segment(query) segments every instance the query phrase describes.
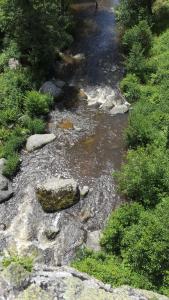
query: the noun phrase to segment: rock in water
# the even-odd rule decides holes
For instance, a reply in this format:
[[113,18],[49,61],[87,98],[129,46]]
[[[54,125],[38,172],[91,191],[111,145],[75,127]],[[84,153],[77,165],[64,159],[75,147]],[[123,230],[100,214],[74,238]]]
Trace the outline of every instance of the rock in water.
[[129,111],[130,105],[129,103],[123,103],[125,104],[118,105],[113,107],[110,112],[112,115],[123,114]]
[[49,94],[55,98],[55,99],[61,96],[62,92],[62,89],[56,85],[53,81],[48,81],[44,83],[41,87],[39,91],[42,93],[47,94]]
[[78,202],[80,199],[80,193],[79,188],[77,182],[74,181],[74,179],[63,179],[59,177],[54,177],[49,179],[41,185],[37,186],[36,191],[37,198],[41,205],[44,211],[50,213],[56,212],[56,211],[67,208]]
[[37,134],[30,136],[27,140],[26,146],[26,150],[30,152],[39,148],[49,143],[50,142],[51,142],[57,137],[53,134]]

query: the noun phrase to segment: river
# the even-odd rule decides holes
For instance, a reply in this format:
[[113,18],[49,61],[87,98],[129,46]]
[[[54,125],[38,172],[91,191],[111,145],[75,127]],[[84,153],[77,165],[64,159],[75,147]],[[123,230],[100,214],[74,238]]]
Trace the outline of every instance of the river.
[[[127,114],[113,116],[108,112],[104,112],[95,105],[88,105],[87,100],[73,101],[69,88],[62,104],[58,104],[50,114],[49,131],[54,133],[57,137],[55,141],[38,150],[28,154],[24,149],[21,154],[22,163],[20,171],[13,180],[14,195],[8,202],[1,204],[0,223],[6,225],[1,228],[0,248],[2,251],[7,248],[11,251],[16,251],[21,255],[32,253],[37,253],[39,261],[51,264],[67,264],[74,256],[77,247],[87,242],[88,233],[102,229],[110,212],[123,201],[116,191],[116,186],[112,175],[113,171],[119,169],[124,154],[123,131],[127,123]],[[76,38],[71,50],[71,54],[84,53],[85,59],[69,72],[65,74],[64,79],[71,85],[77,86],[83,89],[92,103],[93,99],[107,97],[118,87],[123,71],[121,66],[118,45],[118,37],[115,20],[114,8],[118,1],[108,0],[99,1],[99,8],[95,10],[95,3],[82,1],[72,6],[77,20]],[[35,198],[34,188],[36,184],[51,176],[56,176],[60,174],[66,177],[72,177],[79,182],[80,186],[88,185],[90,189],[88,196],[72,207],[58,213],[50,214],[45,214]],[[52,241],[46,239],[45,232],[52,227],[59,228],[57,237]]]

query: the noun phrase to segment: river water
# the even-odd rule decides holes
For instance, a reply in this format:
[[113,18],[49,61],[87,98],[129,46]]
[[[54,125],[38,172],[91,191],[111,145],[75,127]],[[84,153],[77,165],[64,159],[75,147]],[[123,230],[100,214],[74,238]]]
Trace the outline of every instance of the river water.
[[[86,100],[74,101],[68,91],[62,104],[57,105],[50,115],[49,132],[53,132],[57,137],[55,141],[38,150],[28,154],[24,149],[21,154],[22,163],[20,171],[13,181],[14,197],[7,202],[1,205],[0,218],[0,223],[5,224],[6,230],[1,233],[0,249],[9,248],[16,249],[20,254],[28,253],[35,249],[39,251],[45,259],[45,263],[62,264],[69,262],[74,255],[76,248],[86,241],[88,232],[102,229],[108,216],[113,209],[123,201],[117,194],[112,172],[120,167],[124,153],[123,136],[123,131],[127,123],[127,114],[114,116],[104,111],[95,106],[89,106]],[[72,6],[77,20],[76,38],[71,50],[71,54],[84,53],[85,59],[69,72],[64,74],[64,79],[70,84],[82,88],[91,100],[96,98],[109,96],[117,87],[122,76],[122,68],[120,64],[120,59],[118,45],[118,36],[116,29],[114,10],[117,1],[109,0],[99,1],[99,9],[95,10],[95,3],[82,1]],[[61,212],[52,214],[45,214],[42,210],[34,195],[34,187],[40,182],[51,176],[55,176],[59,174],[68,177],[72,177],[79,182],[80,186],[88,185],[90,189],[88,196],[72,207]],[[55,225],[59,226],[60,233],[54,241],[47,241],[44,237],[44,232],[47,228]]]

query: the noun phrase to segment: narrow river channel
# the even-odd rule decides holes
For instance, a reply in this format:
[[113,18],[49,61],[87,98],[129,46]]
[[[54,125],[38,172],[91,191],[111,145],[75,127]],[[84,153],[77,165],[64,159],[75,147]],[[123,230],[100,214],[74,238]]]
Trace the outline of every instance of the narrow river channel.
[[[56,140],[42,148],[29,154],[24,149],[21,154],[22,163],[20,171],[13,181],[14,196],[8,202],[1,204],[0,223],[5,225],[1,231],[0,250],[7,248],[18,251],[19,254],[35,253],[39,255],[39,260],[51,264],[64,264],[69,262],[75,254],[75,249],[87,241],[88,233],[102,229],[109,214],[122,200],[117,194],[112,172],[120,167],[124,153],[123,136],[123,130],[127,124],[127,115],[123,114],[114,116],[100,109],[96,105],[88,105],[87,100],[83,100],[76,102],[70,101],[70,106],[66,101],[61,105],[57,105],[50,115],[49,130],[57,136]],[[75,41],[71,50],[71,54],[83,53],[85,58],[73,71],[65,75],[64,80],[68,83],[82,88],[90,100],[90,104],[96,99],[110,96],[118,86],[122,73],[118,45],[118,37],[115,20],[114,9],[118,1],[108,0],[100,0],[98,10],[95,9],[95,3],[82,1],[72,6],[78,22]],[[72,177],[79,182],[80,187],[86,185],[91,189],[88,196],[72,207],[58,213],[48,214],[43,212],[35,197],[34,188],[36,184],[51,176],[56,176],[60,174],[67,178]],[[44,233],[52,227],[58,228],[58,233],[54,240],[47,240]],[[70,98],[68,93],[66,99]]]

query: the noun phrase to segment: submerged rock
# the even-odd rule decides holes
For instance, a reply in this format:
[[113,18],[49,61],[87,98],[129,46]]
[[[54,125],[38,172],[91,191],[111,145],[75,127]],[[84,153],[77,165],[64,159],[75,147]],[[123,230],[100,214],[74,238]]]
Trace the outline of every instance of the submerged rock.
[[50,178],[45,182],[38,186],[37,185],[36,192],[37,198],[45,212],[51,212],[49,213],[55,212],[59,210],[67,208],[78,202],[80,199],[80,193],[79,188],[77,182],[74,181],[74,179],[63,179],[59,177],[54,177]]
[[41,87],[39,91],[42,93],[47,94],[49,94],[55,98],[55,99],[61,96],[62,92],[62,89],[56,85],[56,83],[52,81],[48,81],[44,83]]
[[39,148],[53,141],[56,137],[54,134],[35,134],[31,136],[27,139],[26,148],[26,150],[30,152]]

